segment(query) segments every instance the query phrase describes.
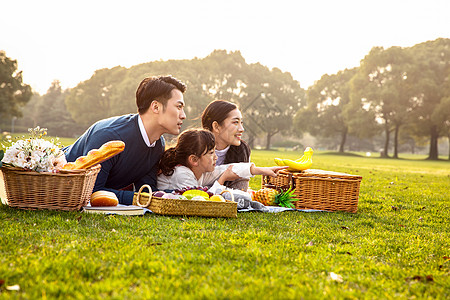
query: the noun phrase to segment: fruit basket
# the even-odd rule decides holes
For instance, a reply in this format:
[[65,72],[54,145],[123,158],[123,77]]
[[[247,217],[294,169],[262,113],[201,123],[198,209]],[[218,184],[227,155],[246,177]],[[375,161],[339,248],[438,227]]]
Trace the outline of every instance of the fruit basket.
[[[237,203],[233,201],[222,202],[212,201],[189,200],[179,199],[169,199],[152,196],[152,192],[151,187],[147,185],[142,185],[137,194],[136,203],[138,205],[147,208],[154,213],[162,215],[181,216],[193,216],[212,217],[237,218]],[[149,191],[148,196],[141,195],[142,191],[146,187]],[[226,190],[221,193],[227,192]]]
[[313,169],[309,169],[301,172],[289,172],[284,170],[279,172],[279,175],[275,178],[267,176],[262,176],[262,187],[270,187],[278,189],[286,189],[291,188],[294,190],[295,208],[300,209],[314,209],[330,211],[345,211],[355,213],[357,210],[359,196],[360,184],[363,177],[360,176],[343,173]]
[[97,165],[91,168],[76,170],[61,170],[58,172],[40,172],[24,170],[25,169],[4,165],[0,168],[3,174],[7,198],[9,206],[22,209],[42,209],[55,210],[74,211],[79,210],[88,203],[98,174],[102,165]]

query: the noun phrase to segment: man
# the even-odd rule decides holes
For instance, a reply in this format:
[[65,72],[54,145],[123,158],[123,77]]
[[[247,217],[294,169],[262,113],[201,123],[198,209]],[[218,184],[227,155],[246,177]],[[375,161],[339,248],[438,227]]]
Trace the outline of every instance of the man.
[[86,155],[92,149],[98,149],[106,142],[113,140],[121,140],[126,144],[123,152],[103,162],[94,187],[94,191],[103,190],[114,192],[119,199],[119,203],[128,205],[132,204],[134,192],[122,189],[132,184],[137,191],[144,184],[148,184],[156,191],[158,163],[165,148],[165,142],[162,134],[167,133],[175,135],[179,134],[182,123],[186,116],[184,110],[185,103],[183,97],[186,87],[184,83],[170,76],[148,77],[141,82],[136,92],[136,102],[139,114],[132,114],[109,118],[99,121],[90,127],[74,144],[63,149],[68,162],[73,162],[80,156]]

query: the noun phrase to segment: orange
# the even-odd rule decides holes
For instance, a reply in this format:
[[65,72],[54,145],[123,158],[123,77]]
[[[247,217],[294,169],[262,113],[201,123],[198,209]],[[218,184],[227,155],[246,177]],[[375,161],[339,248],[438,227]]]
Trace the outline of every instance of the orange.
[[214,195],[210,197],[209,200],[210,201],[214,201],[223,202],[227,201],[220,195]]

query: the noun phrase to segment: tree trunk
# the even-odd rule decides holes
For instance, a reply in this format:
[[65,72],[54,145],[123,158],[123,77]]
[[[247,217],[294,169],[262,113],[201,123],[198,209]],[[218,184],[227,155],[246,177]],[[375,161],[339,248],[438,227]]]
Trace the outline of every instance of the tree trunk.
[[255,139],[254,135],[249,135],[249,138],[247,142],[250,148],[250,149],[254,149],[254,143]]
[[450,132],[448,135],[448,141],[449,151],[448,158],[450,162]]
[[426,159],[433,160],[438,160],[438,139],[439,135],[436,126],[432,126],[430,130],[430,144],[429,157]]
[[383,151],[381,155],[381,157],[385,158],[389,157],[388,155],[388,151],[390,135],[389,125],[386,121],[385,128],[385,134],[386,134],[384,147]]
[[345,127],[341,135],[341,140],[339,148],[339,153],[344,153],[344,147],[346,140],[348,129],[349,128]]
[[399,133],[400,125],[396,124],[395,126],[394,137],[394,153],[393,158],[398,158],[398,137]]
[[266,142],[266,148],[264,149],[269,150],[270,150],[271,140],[271,136],[272,138],[273,134],[269,132],[267,133]]

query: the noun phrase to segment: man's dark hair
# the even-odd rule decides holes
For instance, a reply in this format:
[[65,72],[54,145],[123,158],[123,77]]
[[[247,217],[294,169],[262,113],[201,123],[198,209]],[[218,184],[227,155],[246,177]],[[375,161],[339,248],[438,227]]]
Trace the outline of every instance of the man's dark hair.
[[168,75],[169,76],[155,76],[146,78],[142,80],[136,91],[136,102],[139,114],[145,113],[149,108],[151,103],[155,100],[163,104],[163,109],[166,109],[167,100],[171,98],[171,93],[173,89],[179,89],[183,94],[186,90],[186,85],[182,82],[172,76]]

